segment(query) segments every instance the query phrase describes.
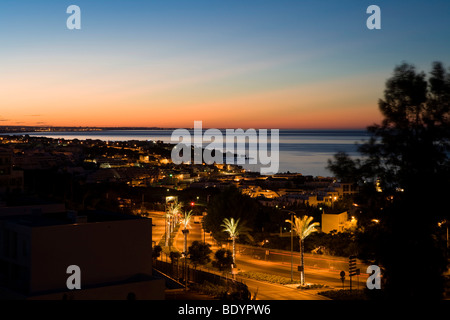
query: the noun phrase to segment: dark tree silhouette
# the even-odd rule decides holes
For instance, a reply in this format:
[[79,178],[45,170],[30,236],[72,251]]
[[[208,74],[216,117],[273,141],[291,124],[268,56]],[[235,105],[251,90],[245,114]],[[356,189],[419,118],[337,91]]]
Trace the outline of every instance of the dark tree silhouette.
[[199,265],[204,265],[211,261],[210,256],[212,252],[210,248],[210,244],[208,244],[198,241],[194,241],[190,247],[188,249],[189,258],[192,264],[194,264],[194,268],[195,268]]
[[[404,63],[396,67],[391,78],[387,80],[383,99],[379,99],[379,109],[384,117],[382,123],[367,127],[372,139],[358,147],[363,157],[359,159],[352,159],[344,153],[338,153],[328,167],[339,179],[348,180],[352,178],[360,184],[363,195],[360,204],[368,216],[365,232],[361,237],[361,252],[374,263],[379,264],[383,271],[384,289],[387,297],[438,299],[442,298],[444,282],[443,273],[446,268],[445,249],[436,237],[439,221],[449,218],[449,211],[446,199],[450,193],[449,185],[450,179],[450,74],[440,62],[434,62],[428,80],[425,73],[416,71],[413,65]],[[371,218],[377,218],[378,224],[369,224]]]
[[212,263],[214,268],[215,267],[217,268],[221,271],[230,269],[232,264],[233,264],[233,255],[231,251],[231,250],[226,249],[222,248],[218,250],[217,250],[214,256],[215,259],[214,259]]
[[158,245],[155,245],[152,250],[152,258],[156,260],[156,259],[161,256],[160,255],[162,251],[162,247]]
[[248,226],[254,226],[257,214],[259,209],[257,201],[246,195],[244,195],[235,187],[228,187],[214,197],[208,206],[208,212],[203,221],[203,226],[207,232],[212,232],[213,237],[218,240],[226,240],[227,236],[222,230],[221,224],[225,218],[233,218],[236,220],[240,218],[241,220],[246,221]]

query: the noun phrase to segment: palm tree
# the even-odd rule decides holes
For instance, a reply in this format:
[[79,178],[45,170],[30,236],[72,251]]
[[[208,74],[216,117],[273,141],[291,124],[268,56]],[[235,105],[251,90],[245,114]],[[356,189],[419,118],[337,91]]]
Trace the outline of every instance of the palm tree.
[[245,235],[251,240],[253,240],[252,236],[248,233],[250,230],[250,228],[246,227],[244,223],[239,224],[240,218],[235,221],[234,218],[229,219],[225,218],[223,221],[222,227],[224,227],[223,231],[228,233],[232,240],[233,246],[233,264],[236,265],[235,260],[235,252],[236,254],[235,245],[235,239],[241,235]]
[[193,215],[193,210],[189,210],[191,211],[184,211],[184,213],[181,217],[181,219],[180,221],[183,226],[183,229],[187,229],[187,228],[189,225],[189,223]]
[[184,251],[186,255],[187,253],[187,229],[189,225],[189,223],[193,215],[192,210],[188,211],[184,211],[184,215],[182,216],[181,223],[183,226],[184,227],[182,233],[183,231],[184,237]]
[[[183,274],[185,281],[185,290],[187,287],[187,258],[188,254],[187,241],[187,234],[189,233],[188,226],[193,214],[192,215],[192,210],[188,211],[184,211],[184,213],[181,219],[181,223],[184,227],[182,231],[182,232],[184,236],[184,269]],[[174,210],[175,210],[177,214],[178,212],[181,208],[181,206],[175,206]]]
[[176,218],[182,206],[179,202],[175,201],[175,202],[169,204],[165,215],[166,221],[166,246],[170,245],[169,244],[170,235],[172,231],[175,221]]
[[171,216],[172,220],[172,229],[177,223],[177,219],[180,212],[182,208],[182,203],[179,203],[177,200],[169,205],[169,212]]
[[320,225],[318,222],[311,223],[314,218],[305,215],[301,218],[294,216],[294,221],[286,220],[288,222],[292,225],[292,230],[299,236],[300,252],[300,264],[301,268],[300,272],[301,278],[301,285],[305,285],[304,264],[304,239],[314,232],[318,231],[317,227]]

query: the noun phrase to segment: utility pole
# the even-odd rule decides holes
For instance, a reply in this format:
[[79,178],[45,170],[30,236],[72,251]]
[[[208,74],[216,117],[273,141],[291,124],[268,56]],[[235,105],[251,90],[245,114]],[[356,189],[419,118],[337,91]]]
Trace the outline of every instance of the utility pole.
[[188,253],[187,246],[187,236],[189,232],[189,230],[185,228],[185,229],[182,230],[182,232],[184,235],[185,240],[184,243],[184,268],[185,288],[185,292],[187,289],[187,274],[188,276],[187,267],[187,257]]
[[[293,282],[293,226],[291,223],[291,231],[290,229],[291,235],[291,282]],[[291,221],[293,221],[293,213],[291,210]]]

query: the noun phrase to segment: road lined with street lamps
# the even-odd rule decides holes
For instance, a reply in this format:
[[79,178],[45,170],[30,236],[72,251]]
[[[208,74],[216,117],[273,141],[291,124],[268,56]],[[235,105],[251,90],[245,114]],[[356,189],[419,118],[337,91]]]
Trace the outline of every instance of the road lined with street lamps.
[[[257,293],[258,299],[271,300],[320,300],[325,298],[314,293],[317,291],[311,291],[295,289],[285,286],[242,277],[238,274],[237,279],[247,284],[252,294]],[[238,250],[236,258],[237,267],[240,272],[246,271],[261,272],[293,279],[293,280],[300,279],[300,273],[293,268],[293,258],[295,253],[291,251],[291,263],[286,263],[275,261],[266,261],[249,256],[240,254]],[[342,288],[342,284],[339,274],[340,270],[332,270],[321,268],[313,267],[306,265],[305,270],[307,277],[309,283],[315,283],[325,285],[329,288]],[[199,241],[209,243],[213,252],[221,248],[213,243],[213,239],[208,235],[205,238],[201,223],[191,223],[188,228],[189,232],[187,239],[188,247],[195,241]],[[160,240],[164,233],[164,212],[153,212],[149,215],[153,219],[153,239],[157,239],[156,243]],[[184,248],[184,236],[180,229],[174,238],[173,247],[182,252]],[[353,289],[365,287],[365,277],[362,276],[357,279],[353,279]],[[347,275],[345,285],[346,289],[349,284]]]

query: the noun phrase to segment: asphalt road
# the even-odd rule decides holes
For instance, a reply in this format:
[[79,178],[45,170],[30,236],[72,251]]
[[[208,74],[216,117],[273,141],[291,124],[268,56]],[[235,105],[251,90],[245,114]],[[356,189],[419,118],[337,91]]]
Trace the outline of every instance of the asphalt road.
[[241,281],[247,285],[252,295],[253,298],[256,293],[256,300],[330,300],[323,296],[317,294],[316,290],[309,291],[305,290],[300,290],[277,284],[270,283],[246,278],[237,276],[237,280]]
[[[250,279],[237,275],[236,279],[245,283],[253,295],[256,293],[257,300],[322,300],[326,298],[317,294],[317,290],[301,290],[281,285]],[[236,263],[239,271],[252,271],[268,273],[283,276],[287,278],[291,278],[291,264],[287,263],[267,261],[256,259],[246,255],[236,254]],[[339,277],[339,272],[335,270],[329,270],[309,267],[306,264],[305,271],[306,282],[322,284],[332,288],[342,288],[342,283]],[[188,247],[195,240],[202,241],[205,239],[207,243],[211,243],[211,248],[214,252],[219,248],[212,243],[209,234],[204,235],[201,225],[191,222],[189,227],[188,242]],[[163,212],[153,212],[149,215],[153,220],[153,240],[157,243],[165,233]],[[182,253],[184,246],[184,237],[180,229],[174,240],[174,247]],[[360,277],[358,284],[353,278],[353,288],[365,286],[365,277]],[[299,273],[294,265],[293,279],[300,279]],[[348,278],[345,282],[345,287],[348,288],[349,284]]]

